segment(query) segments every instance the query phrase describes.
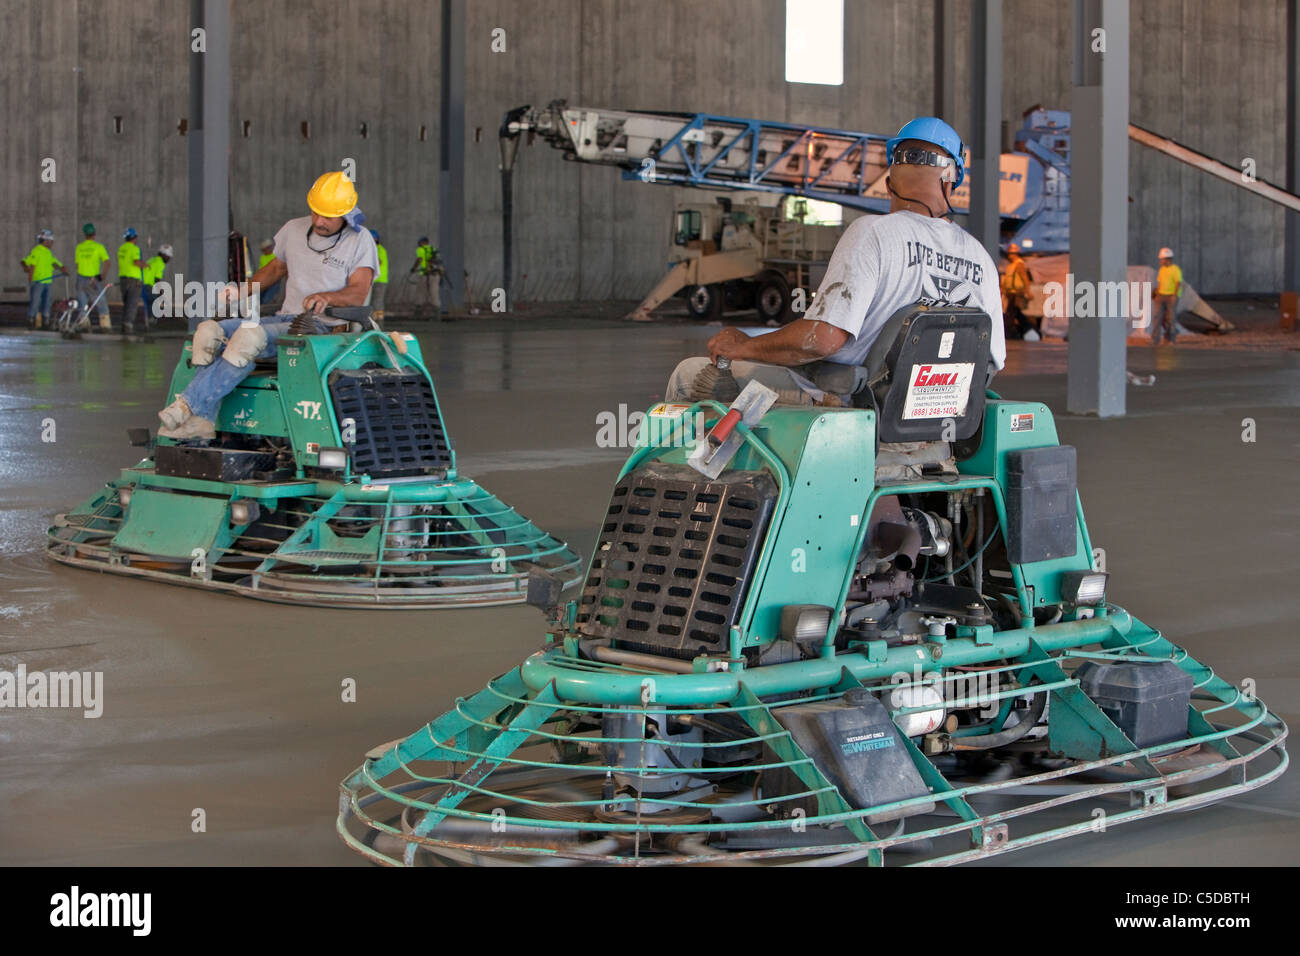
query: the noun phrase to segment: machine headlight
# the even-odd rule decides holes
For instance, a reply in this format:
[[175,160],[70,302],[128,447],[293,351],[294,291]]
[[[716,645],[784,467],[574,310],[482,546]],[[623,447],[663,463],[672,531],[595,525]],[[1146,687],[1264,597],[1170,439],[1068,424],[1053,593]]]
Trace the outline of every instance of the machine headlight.
[[780,623],[780,636],[785,640],[800,642],[816,639],[824,639],[829,628],[833,609],[827,606],[811,604],[787,605],[782,608]]
[[257,502],[249,499],[240,499],[232,502],[230,511],[232,523],[239,525],[250,525],[257,521],[260,516],[260,508]]
[[128,485],[118,488],[118,496],[120,505],[124,508],[128,507],[130,502],[134,486]]
[[321,447],[318,453],[318,466],[323,469],[337,470],[342,471],[347,467],[348,453],[346,449],[333,447]]
[[1092,571],[1069,571],[1062,574],[1061,587],[1061,596],[1066,603],[1077,606],[1095,606],[1104,603],[1108,572]]

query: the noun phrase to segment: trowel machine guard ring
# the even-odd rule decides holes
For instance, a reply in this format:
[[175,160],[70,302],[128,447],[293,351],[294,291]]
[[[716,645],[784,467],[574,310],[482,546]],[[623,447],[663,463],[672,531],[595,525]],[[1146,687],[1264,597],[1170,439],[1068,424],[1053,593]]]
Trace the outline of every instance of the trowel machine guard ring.
[[[737,425],[745,443],[718,480],[695,484],[707,514],[670,512],[691,480],[681,437],[702,411],[706,433],[727,411],[717,402],[697,403],[634,453],[620,476],[580,599],[551,608],[544,647],[406,738],[376,748],[342,784],[337,830],[349,847],[380,864],[603,865],[960,863],[1221,800],[1268,783],[1284,772],[1286,727],[1276,715],[1147,625],[1083,586],[1099,574],[1073,478],[1073,449],[1059,446],[1051,413],[1042,404],[1006,401],[989,392],[978,433],[959,456],[958,472],[876,482],[876,411],[775,407],[756,426]],[[861,590],[898,577],[862,577],[862,557],[877,547],[872,517],[890,501],[978,503],[992,530],[964,566],[948,560],[939,577],[955,583],[974,560],[977,600],[949,616],[934,607],[964,592],[918,570],[909,613],[922,613],[919,636],[878,630],[890,618],[847,624],[862,609]],[[749,509],[762,540],[751,550],[742,534],[707,530],[734,515],[728,504]],[[1103,691],[1088,673],[1104,664],[1139,680],[1145,691],[1113,684]],[[691,569],[720,569],[717,556],[742,579],[728,592],[726,574],[692,590]],[[676,619],[666,613],[662,587],[682,586]],[[788,627],[809,607],[825,612],[809,626]],[[662,492],[635,510],[639,488]],[[997,589],[1001,608],[975,607]],[[710,618],[704,594],[727,612]],[[972,676],[994,684],[969,690]],[[672,621],[713,623],[693,630]]]
[[[373,331],[281,337],[276,359],[262,363],[223,403],[216,422],[219,440],[211,443],[136,440],[152,452],[78,507],[56,518],[48,533],[48,555],[64,564],[286,603],[364,608],[468,607],[524,602],[530,573],[545,570],[566,586],[578,580],[580,557],[471,479],[460,475],[432,382],[414,336]],[[195,374],[187,342],[168,394],[179,395]]]

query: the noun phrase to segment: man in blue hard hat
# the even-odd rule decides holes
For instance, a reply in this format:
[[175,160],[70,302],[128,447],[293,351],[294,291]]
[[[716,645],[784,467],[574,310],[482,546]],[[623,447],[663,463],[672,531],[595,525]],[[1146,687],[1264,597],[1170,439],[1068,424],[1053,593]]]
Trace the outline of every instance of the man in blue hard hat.
[[950,220],[950,196],[964,178],[963,144],[955,129],[936,117],[922,117],[905,124],[885,145],[890,214],[860,217],[848,226],[837,244],[812,307],[802,317],[773,332],[751,337],[735,327],[725,328],[708,341],[709,356],[683,360],[671,376],[665,399],[672,402],[689,399],[695,378],[710,363],[726,357],[739,384],[754,378],[783,393],[783,400],[802,397],[805,402],[832,405],[852,404],[853,394],[865,386],[864,360],[888,318],[901,308],[921,300],[981,308],[992,319],[991,373],[1005,364],[1005,345],[998,269],[978,240]]

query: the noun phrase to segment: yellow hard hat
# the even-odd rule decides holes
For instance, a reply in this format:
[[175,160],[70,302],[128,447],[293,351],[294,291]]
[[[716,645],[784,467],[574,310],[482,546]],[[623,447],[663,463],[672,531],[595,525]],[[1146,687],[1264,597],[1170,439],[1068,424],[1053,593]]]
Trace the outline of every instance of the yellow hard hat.
[[354,209],[357,203],[357,193],[353,184],[342,171],[333,171],[320,175],[307,195],[307,202],[310,209],[318,215],[328,217],[341,217]]

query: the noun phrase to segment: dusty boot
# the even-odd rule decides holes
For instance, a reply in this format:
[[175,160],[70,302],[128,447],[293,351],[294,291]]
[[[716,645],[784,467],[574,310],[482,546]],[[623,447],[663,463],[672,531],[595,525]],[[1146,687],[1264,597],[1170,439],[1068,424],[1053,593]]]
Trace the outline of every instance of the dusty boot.
[[212,421],[192,415],[176,427],[164,427],[159,429],[158,436],[176,440],[197,439],[215,439],[215,427]]
[[111,332],[112,326],[110,317],[106,315],[101,315],[99,319],[99,327],[102,331]]
[[175,429],[192,417],[193,412],[183,397],[179,397],[170,405],[159,412],[158,416],[162,422],[164,427],[168,429]]
[[38,330],[42,328],[43,322],[43,315],[39,312],[35,315],[33,328]]

